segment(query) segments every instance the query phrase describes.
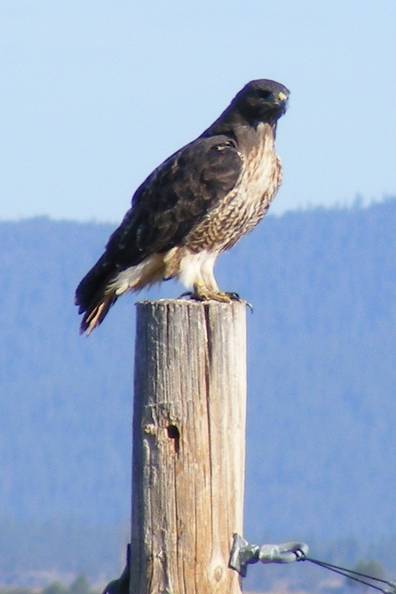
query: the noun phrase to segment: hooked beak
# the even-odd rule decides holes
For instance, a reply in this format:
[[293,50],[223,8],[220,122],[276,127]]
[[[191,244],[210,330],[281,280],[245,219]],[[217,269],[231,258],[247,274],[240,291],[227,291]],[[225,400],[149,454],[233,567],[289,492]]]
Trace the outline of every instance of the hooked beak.
[[276,99],[275,104],[278,110],[283,114],[286,112],[288,105],[288,101],[289,95],[285,93],[281,90],[276,97]]

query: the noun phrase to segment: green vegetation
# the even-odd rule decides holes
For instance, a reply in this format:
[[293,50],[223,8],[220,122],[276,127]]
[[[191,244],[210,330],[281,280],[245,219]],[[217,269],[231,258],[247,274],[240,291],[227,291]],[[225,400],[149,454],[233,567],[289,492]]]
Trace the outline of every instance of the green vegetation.
[[84,575],[78,575],[68,587],[59,582],[53,582],[41,590],[24,588],[0,588],[0,594],[73,594],[99,594],[99,592],[91,588],[88,581]]
[[[356,564],[352,569],[357,572],[374,578],[386,579],[386,573],[381,563],[377,561],[373,560],[359,560]],[[348,579],[346,581],[346,585],[354,589],[362,589],[362,583]],[[363,587],[365,590],[370,591],[370,588]]]

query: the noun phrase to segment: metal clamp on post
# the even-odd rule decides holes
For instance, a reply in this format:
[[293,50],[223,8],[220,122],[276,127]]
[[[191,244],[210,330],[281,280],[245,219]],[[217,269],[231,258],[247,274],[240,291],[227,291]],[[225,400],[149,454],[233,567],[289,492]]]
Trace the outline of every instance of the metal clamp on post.
[[291,542],[276,544],[253,545],[248,543],[244,538],[237,534],[233,534],[233,544],[230,556],[229,567],[238,572],[242,577],[246,576],[248,564],[253,564],[260,561],[265,564],[272,563],[289,563],[301,560],[308,554],[309,548],[307,544],[298,542]]

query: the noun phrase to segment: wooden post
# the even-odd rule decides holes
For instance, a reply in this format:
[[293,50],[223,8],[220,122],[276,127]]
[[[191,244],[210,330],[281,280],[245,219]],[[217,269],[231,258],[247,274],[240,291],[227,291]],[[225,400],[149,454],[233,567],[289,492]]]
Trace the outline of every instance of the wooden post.
[[225,304],[213,302],[201,303],[179,300],[143,302],[137,305],[133,439],[133,479],[130,594],[241,594],[238,574],[228,567],[233,532],[242,533],[245,441],[246,374],[246,337],[245,304],[236,302]]

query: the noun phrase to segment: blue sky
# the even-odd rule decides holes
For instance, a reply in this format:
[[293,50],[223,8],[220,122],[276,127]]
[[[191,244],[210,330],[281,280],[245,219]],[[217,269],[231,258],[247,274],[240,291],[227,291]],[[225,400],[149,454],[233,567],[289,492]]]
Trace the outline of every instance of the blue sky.
[[0,218],[5,219],[47,214],[53,217],[84,220],[119,221],[128,207],[132,193],[153,168],[177,148],[194,138],[217,117],[239,88],[252,78],[274,78],[292,89],[289,113],[279,122],[278,151],[284,164],[285,182],[271,210],[277,213],[300,207],[351,203],[358,193],[368,201],[396,193],[395,139],[396,135],[396,33],[396,4],[395,0],[318,2],[312,1],[221,0],[136,2],[89,0],[2,0],[0,7],[0,133],[1,137]]

